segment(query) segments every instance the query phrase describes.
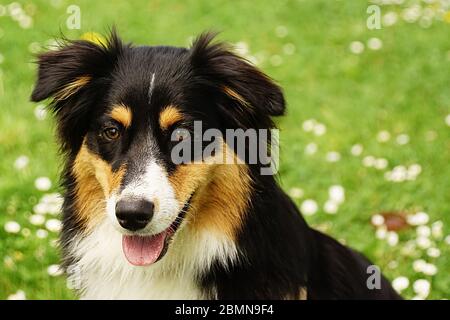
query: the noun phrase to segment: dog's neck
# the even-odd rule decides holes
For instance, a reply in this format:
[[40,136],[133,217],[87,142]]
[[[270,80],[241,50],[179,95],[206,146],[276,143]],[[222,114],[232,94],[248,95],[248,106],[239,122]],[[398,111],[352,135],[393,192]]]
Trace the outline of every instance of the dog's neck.
[[106,217],[103,222],[88,235],[77,239],[73,243],[71,253],[75,262],[69,269],[74,274],[69,274],[71,282],[78,285],[82,297],[89,298],[116,299],[120,298],[153,299],[183,299],[214,298],[214,290],[210,288],[208,293],[203,291],[197,286],[197,280],[214,262],[221,261],[225,264],[237,258],[237,250],[234,243],[222,235],[209,232],[192,232],[187,225],[175,235],[170,249],[164,257],[153,265],[145,267],[132,266],[126,259],[122,251],[122,237],[119,232],[112,227]]

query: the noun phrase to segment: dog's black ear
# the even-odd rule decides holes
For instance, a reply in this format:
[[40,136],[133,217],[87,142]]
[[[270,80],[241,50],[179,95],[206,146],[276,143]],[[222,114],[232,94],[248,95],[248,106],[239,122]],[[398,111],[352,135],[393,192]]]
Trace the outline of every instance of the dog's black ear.
[[216,34],[210,33],[201,34],[195,41],[191,49],[191,62],[196,70],[213,86],[231,99],[239,103],[242,108],[246,108],[248,112],[258,113],[262,113],[269,116],[278,116],[283,114],[285,110],[285,101],[281,88],[277,85],[266,75],[243,58],[235,54],[227,44],[219,42],[215,43],[211,42]]
[[47,52],[39,55],[37,60],[39,66],[36,84],[31,96],[31,100],[36,102],[51,97],[57,100],[66,100],[94,79],[103,76],[110,71],[122,49],[123,46],[114,29],[107,43],[95,43],[83,40],[68,41],[56,50]]
[[81,137],[85,134],[88,126],[87,117],[93,104],[105,85],[107,75],[110,74],[123,48],[123,44],[113,30],[107,42],[98,44],[84,40],[68,41],[58,49],[38,55],[38,74],[34,89],[30,98],[34,103],[51,97],[50,108],[56,113],[59,134],[61,139],[63,149],[79,146]]

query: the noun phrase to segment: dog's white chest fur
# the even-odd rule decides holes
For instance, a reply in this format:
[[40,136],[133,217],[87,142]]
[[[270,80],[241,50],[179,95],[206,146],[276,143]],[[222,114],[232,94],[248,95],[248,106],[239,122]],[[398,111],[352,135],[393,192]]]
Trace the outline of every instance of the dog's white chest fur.
[[150,266],[144,267],[137,267],[130,264],[126,259],[122,251],[122,236],[106,219],[88,235],[74,239],[71,252],[78,262],[69,268],[69,276],[72,284],[78,287],[81,293],[81,297],[87,299],[202,299],[215,297],[214,290],[206,292],[198,286],[196,278],[208,270],[214,261],[227,264],[237,259],[237,250],[234,242],[219,234],[212,234],[208,232],[194,233],[186,226],[175,235],[174,240],[167,253],[161,260]]

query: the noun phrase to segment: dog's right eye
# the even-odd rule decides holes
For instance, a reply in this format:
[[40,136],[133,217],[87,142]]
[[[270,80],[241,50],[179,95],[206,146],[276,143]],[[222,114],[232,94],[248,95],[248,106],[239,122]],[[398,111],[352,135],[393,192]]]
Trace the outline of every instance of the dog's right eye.
[[189,134],[189,133],[187,129],[177,128],[172,132],[171,139],[174,142],[180,142],[187,138]]
[[102,137],[106,139],[111,141],[116,140],[120,137],[120,130],[116,127],[106,127],[102,132]]

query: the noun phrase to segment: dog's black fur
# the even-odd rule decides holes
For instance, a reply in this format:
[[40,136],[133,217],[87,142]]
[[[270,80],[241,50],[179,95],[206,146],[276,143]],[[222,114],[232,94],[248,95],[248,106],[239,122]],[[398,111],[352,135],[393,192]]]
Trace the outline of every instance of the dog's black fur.
[[[140,132],[152,127],[150,134],[158,144],[160,159],[169,173],[176,169],[168,156],[170,147],[167,136],[157,128],[155,116],[163,105],[172,104],[180,105],[189,119],[183,124],[188,130],[192,120],[202,120],[204,128],[218,128],[223,132],[228,128],[274,128],[271,116],[281,116],[285,110],[285,102],[281,89],[263,73],[230,51],[225,44],[211,44],[211,34],[200,36],[191,49],[168,47],[135,47],[123,44],[114,32],[106,46],[83,41],[72,41],[60,50],[43,54],[39,58],[39,71],[37,83],[31,99],[37,101],[52,97],[79,76],[90,75],[91,81],[66,99],[54,100],[51,105],[56,115],[60,141],[67,160],[63,184],[66,190],[63,218],[62,244],[66,265],[72,263],[68,248],[74,235],[82,231],[84,226],[74,218],[75,181],[70,169],[85,137],[90,150],[109,163],[115,171],[125,162],[130,167],[137,166],[141,156],[134,146],[140,143]],[[383,276],[380,289],[368,289],[366,282],[369,275],[366,271],[371,262],[360,254],[344,246],[326,235],[309,228],[291,199],[278,186],[274,177],[260,175],[260,165],[248,165],[253,184],[252,197],[236,242],[240,253],[239,263],[227,266],[215,263],[207,273],[198,275],[198,284],[206,293],[216,290],[218,299],[281,299],[298,297],[301,288],[306,289],[308,299],[396,299],[400,298]],[[102,126],[108,106],[120,100],[133,107],[134,118],[139,120],[139,126],[132,129],[117,146],[98,139],[98,128]],[[230,88],[248,102],[249,107],[223,93],[224,86]],[[158,73],[158,81],[149,103],[148,86],[152,72]]]

